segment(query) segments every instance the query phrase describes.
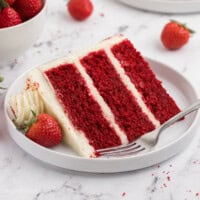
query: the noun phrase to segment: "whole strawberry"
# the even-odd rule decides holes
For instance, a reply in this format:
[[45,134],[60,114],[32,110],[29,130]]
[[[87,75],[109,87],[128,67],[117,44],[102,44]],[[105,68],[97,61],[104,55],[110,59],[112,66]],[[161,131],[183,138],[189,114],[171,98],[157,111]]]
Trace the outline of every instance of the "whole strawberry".
[[191,33],[194,33],[194,31],[188,28],[183,24],[180,23],[176,21],[172,21],[166,24],[163,29],[161,35],[161,40],[163,44],[167,49],[171,50],[175,50],[180,48],[188,42]]
[[[60,143],[62,139],[62,134],[61,129],[59,125],[55,119],[51,116],[45,113],[44,113],[37,116],[37,119],[34,119],[31,123],[30,127],[28,128],[28,132],[26,129],[26,136],[30,139],[39,144],[46,147],[52,147]],[[33,114],[35,115],[34,112]]]
[[93,5],[90,0],[69,0],[68,4],[67,5],[68,10],[71,16],[75,19],[80,21],[84,20],[89,17],[92,13],[93,9]]
[[0,28],[3,28],[13,26],[21,23],[22,21],[19,15],[13,8],[9,7],[8,3],[3,0],[0,0]]
[[17,10],[21,17],[23,21],[27,20],[33,17],[37,14],[39,13],[43,6],[42,0],[16,0],[13,6]]

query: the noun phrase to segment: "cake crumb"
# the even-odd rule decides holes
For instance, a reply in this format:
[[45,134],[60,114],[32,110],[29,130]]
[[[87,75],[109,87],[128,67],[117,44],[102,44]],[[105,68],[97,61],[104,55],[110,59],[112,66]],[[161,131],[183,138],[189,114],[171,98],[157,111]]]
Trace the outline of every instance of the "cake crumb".
[[102,17],[105,17],[105,14],[101,12],[101,13],[98,14]]
[[126,194],[126,192],[123,192],[122,194],[123,198]]
[[167,186],[164,182],[163,186],[166,188]]
[[167,180],[170,181],[171,179],[171,177],[169,176],[167,176]]

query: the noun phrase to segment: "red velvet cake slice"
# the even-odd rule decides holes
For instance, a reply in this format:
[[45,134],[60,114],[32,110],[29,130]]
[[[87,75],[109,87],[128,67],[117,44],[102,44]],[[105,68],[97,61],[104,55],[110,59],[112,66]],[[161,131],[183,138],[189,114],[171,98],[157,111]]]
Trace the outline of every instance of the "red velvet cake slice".
[[110,147],[128,143],[138,138],[142,135],[154,129],[171,117],[180,111],[176,104],[163,87],[160,81],[158,80],[148,64],[136,50],[129,40],[121,35],[107,39],[86,51],[74,57],[73,56],[57,60],[30,71],[28,78],[30,81],[39,85],[38,90],[44,102],[46,111],[54,116],[59,122],[63,130],[63,135],[64,141],[70,145],[79,155],[87,157],[96,157],[95,150],[102,148]]

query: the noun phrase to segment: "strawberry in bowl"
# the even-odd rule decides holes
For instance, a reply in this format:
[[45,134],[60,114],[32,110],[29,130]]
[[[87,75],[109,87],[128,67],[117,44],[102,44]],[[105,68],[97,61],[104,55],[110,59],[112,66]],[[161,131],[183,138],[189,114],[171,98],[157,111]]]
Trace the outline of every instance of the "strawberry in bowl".
[[7,1],[1,0],[0,1],[0,10],[1,8],[0,15],[0,28],[10,27],[22,23],[22,20],[19,14],[14,8],[10,7],[9,3],[5,2]]
[[21,18],[25,21],[32,18],[33,17],[39,13],[43,6],[43,2],[40,0],[15,0],[14,4],[13,5],[13,6],[18,13],[20,14]]
[[21,0],[0,0],[0,38],[6,38],[6,40],[1,40],[0,57],[0,65],[11,62],[15,59],[22,55],[26,50],[32,46],[39,37],[44,26],[46,17],[46,0],[23,0],[24,5]]

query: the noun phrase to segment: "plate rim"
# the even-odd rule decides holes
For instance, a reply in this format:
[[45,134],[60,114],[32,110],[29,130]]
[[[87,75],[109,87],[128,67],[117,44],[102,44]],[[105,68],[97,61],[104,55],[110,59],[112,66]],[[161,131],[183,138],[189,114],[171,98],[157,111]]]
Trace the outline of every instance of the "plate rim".
[[[62,156],[66,159],[70,159],[78,161],[83,162],[95,163],[111,161],[116,162],[124,161],[128,161],[134,159],[138,159],[142,156],[143,157],[150,156],[164,150],[165,149],[170,146],[173,145],[183,138],[188,135],[188,131],[189,133],[195,126],[197,122],[200,115],[199,109],[195,114],[194,120],[190,126],[188,128],[181,136],[162,146],[154,151],[147,152],[144,154],[138,154],[133,156],[129,156],[109,158],[104,157],[96,158],[88,158],[75,155],[66,154],[66,153],[56,151],[52,149],[46,148],[42,146],[37,144],[26,137],[22,134],[19,134],[22,139],[22,136],[24,141],[32,145],[34,147],[51,154]],[[69,168],[60,166],[47,161],[44,161],[29,152],[20,145],[18,141],[13,137],[13,133],[10,133],[10,128],[15,129],[18,133],[22,133],[18,131],[17,131],[15,126],[14,124],[9,117],[7,112],[8,100],[10,92],[15,85],[15,83],[19,81],[21,79],[31,70],[36,67],[33,67],[23,73],[18,77],[15,80],[8,89],[4,100],[4,114],[6,121],[7,126],[8,128],[7,129],[12,138],[17,144],[19,146],[26,152],[30,155],[34,156],[35,157],[41,161],[48,163],[55,166],[64,168],[69,169],[71,168]],[[172,71],[176,74],[182,77],[193,90],[193,92],[198,99],[198,94],[196,89],[195,88],[187,78],[182,74],[168,65],[155,59],[147,58],[149,57],[144,57],[147,62],[153,62],[156,64],[161,65],[166,68],[167,68]],[[91,172],[100,173],[113,173],[108,170],[108,172],[103,170],[102,172],[101,172],[93,170],[86,171],[88,170],[79,170],[75,169],[75,171]],[[132,171],[130,170],[122,170],[125,171]],[[138,168],[136,169],[140,169],[142,168]],[[160,161],[163,162],[164,160]],[[171,157],[175,155],[170,156]],[[121,172],[123,171],[118,171]]]
[[178,1],[166,0],[162,1],[158,0],[120,0],[116,0],[125,4],[139,9],[146,10],[161,13],[175,13],[179,14],[183,13],[192,13],[199,12],[200,10],[200,1],[198,2],[195,0],[190,0],[190,2],[182,0]]

